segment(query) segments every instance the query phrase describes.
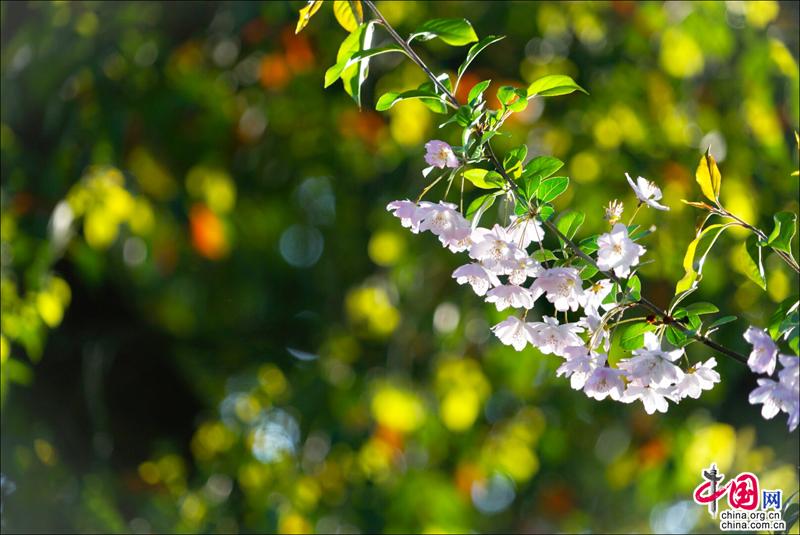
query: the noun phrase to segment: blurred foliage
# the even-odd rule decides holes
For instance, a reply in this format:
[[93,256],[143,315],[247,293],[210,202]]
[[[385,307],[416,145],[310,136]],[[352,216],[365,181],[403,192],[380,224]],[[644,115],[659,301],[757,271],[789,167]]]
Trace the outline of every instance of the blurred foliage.
[[[0,367],[4,530],[117,532],[348,531],[702,531],[714,528],[705,512],[689,500],[702,468],[715,461],[722,472],[755,471],[765,488],[797,489],[798,434],[787,437],[783,421],[764,422],[745,399],[756,380],[736,363],[721,362],[723,383],[698,401],[686,401],[666,415],[647,417],[639,407],[589,401],[552,376],[557,360],[528,352],[518,354],[490,339],[488,328],[500,316],[449,278],[457,260],[429,239],[413,239],[383,210],[388,200],[416,195],[422,188],[422,144],[431,137],[447,138],[425,106],[409,100],[381,115],[371,110],[377,93],[419,85],[424,76],[399,58],[380,56],[371,63],[378,82],[366,88],[361,111],[339,87],[322,90],[323,75],[345,34],[329,9],[322,9],[300,36],[294,34],[300,2],[221,3],[31,2],[0,4],[2,28],[1,222],[2,324]],[[598,231],[603,207],[613,195],[631,203],[625,170],[662,183],[670,211],[661,221],[666,230],[647,246],[660,261],[641,270],[656,302],[668,301],[698,214],[678,199],[699,197],[693,174],[699,156],[707,147],[725,170],[724,205],[748,221],[768,229],[772,212],[798,209],[797,154],[792,131],[799,129],[798,5],[772,2],[379,2],[383,15],[406,32],[428,18],[468,15],[479,35],[508,34],[476,60],[458,88],[460,100],[479,79],[521,85],[548,73],[570,74],[592,95],[533,102],[509,120],[502,149],[527,142],[531,153],[561,157],[576,184],[558,203],[592,213],[585,232]],[[709,258],[699,296],[742,318],[720,330],[720,339],[742,351],[746,324],[765,325],[776,303],[798,292],[798,281],[774,255],[768,257],[768,293],[750,282],[734,246],[744,238],[733,230]],[[430,42],[417,46],[440,67],[455,70],[466,50]]]

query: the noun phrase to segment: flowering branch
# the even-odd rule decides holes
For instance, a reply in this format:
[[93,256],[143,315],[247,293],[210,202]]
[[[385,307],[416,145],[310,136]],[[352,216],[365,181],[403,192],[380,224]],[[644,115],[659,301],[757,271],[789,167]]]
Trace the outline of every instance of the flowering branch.
[[[569,209],[556,217],[552,202],[568,188],[569,177],[554,175],[564,164],[556,158],[540,155],[528,161],[526,145],[510,150],[501,161],[490,143],[508,117],[525,109],[530,98],[564,95],[584,90],[568,76],[550,75],[536,80],[526,89],[503,85],[497,91],[500,109],[488,109],[484,94],[491,84],[488,79],[473,85],[464,105],[457,100],[449,74],[436,75],[411,47],[411,41],[437,38],[454,47],[473,43],[458,71],[455,88],[469,65],[482,50],[503,37],[489,36],[479,39],[466,19],[437,19],[428,21],[404,40],[370,0],[363,2],[377,19],[362,23],[360,15],[338,52],[337,63],[326,72],[326,87],[340,78],[347,92],[360,104],[359,94],[369,57],[388,52],[402,52],[425,72],[430,81],[410,91],[385,93],[377,100],[376,109],[382,111],[405,99],[418,99],[432,111],[449,116],[440,126],[455,123],[463,128],[461,147],[437,139],[427,142],[423,175],[431,180],[416,201],[395,201],[386,206],[411,232],[431,231],[451,252],[467,252],[472,262],[458,267],[452,275],[459,284],[466,284],[499,310],[522,309],[521,317],[512,314],[491,329],[501,342],[521,352],[530,343],[542,353],[564,358],[555,375],[569,377],[572,387],[599,401],[607,397],[625,403],[641,400],[647,413],[668,411],[668,400],[677,403],[685,397],[697,398],[720,381],[715,358],[691,364],[683,348],[695,341],[747,366],[755,373],[771,375],[780,361],[779,381],[760,377],[748,401],[763,404],[762,414],[766,419],[786,411],[790,432],[800,421],[800,358],[780,353],[776,341],[784,340],[798,353],[798,302],[783,302],[772,318],[769,331],[750,327],[743,337],[754,347],[747,357],[712,340],[707,336],[736,317],[722,316],[704,328],[701,316],[720,312],[714,304],[699,302],[678,306],[699,287],[704,261],[723,230],[737,224],[754,232],[746,244],[748,277],[766,288],[761,251],[765,246],[775,251],[793,269],[799,269],[790,249],[797,216],[787,211],[775,215],[775,228],[769,236],[726,210],[718,200],[722,176],[709,152],[703,156],[695,176],[705,196],[715,204],[684,201],[710,212],[684,256],[685,275],[678,281],[673,299],[666,311],[643,295],[637,271],[646,249],[637,242],[652,232],[632,224],[641,207],[667,211],[659,187],[642,177],[626,177],[639,202],[627,225],[619,222],[625,207],[618,200],[611,201],[604,214],[612,230],[577,242],[573,240],[586,215]],[[447,179],[446,199],[457,174],[461,179],[460,207],[442,200],[437,203],[421,200],[437,183]],[[513,215],[498,211],[502,223],[489,228],[479,226],[480,219],[499,197],[513,204]],[[621,329],[619,346],[633,354],[611,366],[607,363],[612,331]],[[556,311],[540,321],[527,322],[528,312],[542,295]],[[382,26],[396,44],[370,49],[372,24]],[[463,210],[464,180],[487,192],[476,198]],[[546,233],[558,239],[560,250],[550,251],[542,245]],[[625,311],[638,306],[653,314],[622,319]],[[733,221],[705,226],[711,214]],[[675,349],[661,349],[664,336]],[[570,323],[569,312],[585,315]],[[528,249],[534,242],[539,248],[530,253]],[[492,169],[480,167],[488,162]]]
[[[636,302],[662,318],[665,323],[671,324],[688,336],[742,364],[747,364],[747,357],[735,351],[721,345],[695,331],[690,330],[679,321],[671,317],[667,312],[642,295]],[[460,105],[454,95],[440,83],[438,79],[414,50],[399,35],[383,16],[371,0],[364,0],[365,5],[371,10],[385,28],[391,37],[404,49],[407,54],[426,74],[440,89],[447,99],[457,107]],[[561,232],[552,222],[552,218],[541,221],[543,225],[571,248],[574,253],[616,283],[621,288],[625,286],[624,282],[610,270],[601,270],[595,260],[581,250],[579,246]],[[503,178],[506,185],[520,201],[526,202],[519,190],[519,186],[506,172],[502,164],[495,154],[490,144],[486,144],[489,159],[497,171]]]

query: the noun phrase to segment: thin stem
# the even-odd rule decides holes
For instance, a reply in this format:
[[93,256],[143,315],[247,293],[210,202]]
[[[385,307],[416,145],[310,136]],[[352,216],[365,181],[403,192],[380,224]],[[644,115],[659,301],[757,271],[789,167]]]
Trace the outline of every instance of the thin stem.
[[445,96],[451,105],[458,109],[459,103],[455,97],[440,81],[427,66],[419,56],[403,38],[397,33],[380,12],[371,0],[364,0],[364,4],[368,7],[398,45],[400,45],[410,58],[415,63],[420,67]]
[[[681,323],[673,319],[669,314],[643,295],[636,303],[661,317],[663,321],[710,348],[743,364],[747,364],[747,357],[723,346],[701,334],[692,332]],[[364,4],[370,9],[397,44],[401,46],[412,60],[422,69],[431,80],[443,93],[451,105],[458,107],[459,103],[455,97],[436,77],[409,45],[393,28],[379,11],[371,0],[364,0]],[[572,249],[575,254],[594,267],[601,273],[616,283],[620,288],[624,287],[624,282],[611,271],[605,271],[599,268],[596,261],[580,249],[578,245],[568,238],[548,219],[543,221],[543,225]],[[490,144],[487,142],[488,156],[494,166],[504,179],[507,185],[507,189],[512,192],[514,196],[524,204],[528,203],[520,191],[519,186],[507,173],[495,154]],[[729,213],[728,215],[765,239],[762,232]]]
[[640,201],[637,205],[637,206],[628,223],[627,226],[631,226],[643,203]]
[[[720,207],[718,212],[721,216],[730,218],[737,222],[741,226],[749,230],[759,237],[760,240],[766,242],[768,239],[767,235],[762,231],[756,227],[748,223],[739,217],[724,208]],[[800,266],[792,256],[783,251],[771,247],[773,251],[787,263],[795,272],[800,273]]]

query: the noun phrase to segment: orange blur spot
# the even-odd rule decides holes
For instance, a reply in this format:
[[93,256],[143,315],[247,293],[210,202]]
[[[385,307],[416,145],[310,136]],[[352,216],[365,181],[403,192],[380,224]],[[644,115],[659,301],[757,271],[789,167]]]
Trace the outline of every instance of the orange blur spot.
[[471,499],[471,492],[474,482],[479,481],[483,481],[485,478],[482,470],[474,464],[468,463],[458,465],[454,476],[456,488],[467,500]]
[[664,441],[659,438],[653,438],[644,444],[639,450],[640,463],[645,467],[661,464],[667,458],[667,447]]
[[314,60],[314,56],[309,41],[305,35],[298,35],[294,33],[294,29],[287,27],[281,33],[281,39],[285,52],[285,58],[289,68],[294,73],[300,73],[308,70],[313,66]]
[[384,426],[378,426],[375,432],[375,438],[391,447],[395,450],[402,450],[403,446],[403,436],[400,432]]
[[289,82],[291,75],[289,68],[283,56],[279,54],[274,53],[265,56],[262,60],[260,68],[260,80],[262,85],[268,89],[282,89]]
[[465,104],[470,91],[481,79],[476,75],[467,71],[461,79],[455,95],[458,101]]
[[385,123],[381,115],[373,111],[367,110],[360,110],[349,108],[341,113],[339,117],[339,129],[342,136],[347,137],[357,137],[366,145],[373,149],[377,148],[385,132]]
[[196,204],[191,208],[189,217],[190,221],[192,242],[193,247],[201,254],[207,258],[214,260],[222,258],[228,252],[228,245],[223,224],[216,214],[203,204]]

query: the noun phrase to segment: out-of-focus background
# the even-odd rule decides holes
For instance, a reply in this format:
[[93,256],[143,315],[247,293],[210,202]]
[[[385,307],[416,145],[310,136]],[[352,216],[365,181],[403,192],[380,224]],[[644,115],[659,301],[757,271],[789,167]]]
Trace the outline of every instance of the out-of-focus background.
[[[702,468],[715,461],[726,475],[749,470],[786,496],[797,490],[798,433],[787,434],[784,414],[767,423],[745,399],[756,381],[743,367],[718,357],[724,382],[698,400],[688,399],[664,415],[648,416],[636,405],[592,401],[553,375],[559,359],[499,345],[488,328],[503,317],[449,276],[464,259],[448,253],[429,235],[412,236],[384,209],[390,199],[415,197],[424,186],[422,144],[433,137],[459,143],[454,131],[436,128],[441,119],[413,100],[382,114],[372,111],[376,95],[425,81],[414,65],[386,55],[375,59],[360,111],[338,84],[324,91],[323,78],[345,34],[325,5],[300,36],[293,33],[301,1],[232,3],[22,2],[0,4],[2,31],[2,340],[2,531],[159,532],[308,532],[489,531],[679,532],[715,529],[705,509],[690,502]],[[679,201],[700,198],[693,168],[708,145],[723,173],[723,202],[746,220],[770,230],[773,212],[798,209],[797,149],[792,132],[798,128],[798,4],[796,2],[378,2],[385,16],[405,34],[427,18],[468,16],[479,35],[508,35],[478,58],[462,84],[463,94],[477,81],[523,85],[546,73],[568,73],[592,94],[540,100],[510,119],[500,149],[527,142],[531,154],[551,154],[564,160],[573,185],[558,203],[587,212],[586,234],[602,230],[602,206],[615,196],[634,207],[624,171],[661,184],[671,211],[639,216],[662,229],[645,242],[654,261],[642,270],[646,293],[662,305],[669,300],[699,213]],[[721,329],[718,340],[747,352],[741,334],[750,323],[764,326],[777,303],[798,292],[798,281],[774,255],[767,258],[768,292],[746,279],[738,251],[744,235],[731,231],[709,257],[698,298],[741,318]],[[436,69],[455,71],[467,51],[433,42],[416,45]],[[706,348],[691,346],[693,360],[713,356]]]

